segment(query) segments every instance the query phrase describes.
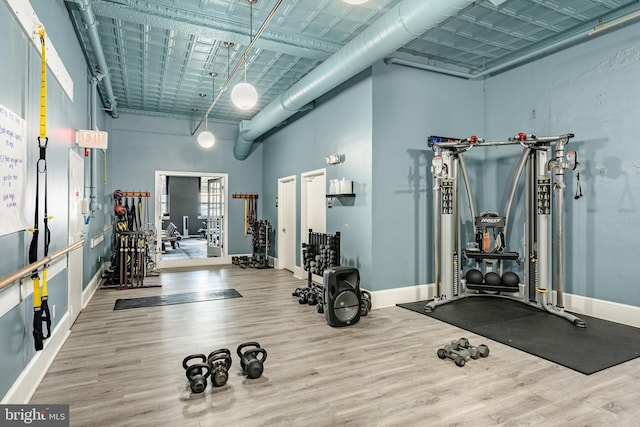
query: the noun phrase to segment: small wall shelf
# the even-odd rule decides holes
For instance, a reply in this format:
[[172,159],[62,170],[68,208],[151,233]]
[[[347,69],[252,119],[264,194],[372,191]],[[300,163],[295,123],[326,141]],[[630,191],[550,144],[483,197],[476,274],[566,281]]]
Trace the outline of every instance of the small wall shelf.
[[348,199],[355,198],[356,194],[354,193],[341,193],[337,194],[328,194],[326,195],[327,203],[327,208],[332,208],[333,206],[333,202],[334,198],[336,198],[340,200],[344,199]]

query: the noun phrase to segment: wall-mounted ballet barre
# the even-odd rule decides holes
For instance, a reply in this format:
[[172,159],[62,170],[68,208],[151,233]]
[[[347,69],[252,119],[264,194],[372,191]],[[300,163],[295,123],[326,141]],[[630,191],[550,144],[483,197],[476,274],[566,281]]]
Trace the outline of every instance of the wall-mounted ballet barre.
[[48,256],[46,256],[33,263],[32,263],[1,279],[0,280],[0,290],[23,278],[31,275],[33,271],[47,264],[49,264],[54,260],[83,245],[85,239],[82,239]]

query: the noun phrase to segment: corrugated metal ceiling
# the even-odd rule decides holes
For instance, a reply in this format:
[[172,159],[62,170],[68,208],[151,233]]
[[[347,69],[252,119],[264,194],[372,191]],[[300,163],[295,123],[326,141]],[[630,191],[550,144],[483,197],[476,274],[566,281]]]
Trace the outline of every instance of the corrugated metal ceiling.
[[[65,0],[91,70],[101,76],[108,75],[118,111],[152,115],[201,117],[211,102],[214,82],[209,73],[214,70],[218,75],[215,80],[216,93],[250,42],[250,26],[254,34],[273,8],[276,0],[258,0],[252,7],[252,27],[249,2],[242,0]],[[465,75],[479,73],[504,64],[510,64],[543,47],[561,44],[563,40],[638,12],[640,8],[639,0],[480,0],[404,46],[393,56],[414,61],[442,71],[454,70]],[[402,0],[370,0],[363,5],[353,6],[338,0],[289,0],[282,3],[247,58],[247,80],[255,85],[259,93],[259,105],[244,113],[233,106],[227,93],[221,96],[209,115],[210,120],[238,122],[252,116],[400,2]],[[92,34],[80,11],[89,8],[95,16],[96,34],[108,70],[100,69],[100,60],[90,40]],[[105,108],[110,109],[104,79],[98,84]],[[243,79],[242,69],[230,83],[229,88]],[[235,45],[228,49],[224,42],[231,42]]]

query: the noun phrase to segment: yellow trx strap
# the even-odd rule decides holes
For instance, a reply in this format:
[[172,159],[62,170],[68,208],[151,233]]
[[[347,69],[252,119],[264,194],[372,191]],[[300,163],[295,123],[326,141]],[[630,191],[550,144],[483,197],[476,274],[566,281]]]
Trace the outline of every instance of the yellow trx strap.
[[[37,164],[35,211],[34,220],[33,236],[29,250],[29,263],[36,262],[38,257],[39,217],[39,198],[40,174],[44,174],[44,256],[48,256],[48,249],[50,241],[50,231],[48,227],[47,182],[46,150],[48,142],[46,134],[46,65],[45,28],[39,24],[37,30],[41,43],[41,74],[40,97],[40,122],[38,142],[39,152],[39,158]],[[40,286],[40,280],[37,268],[31,273],[34,287],[33,298],[34,315],[33,322],[33,329],[34,343],[36,351],[43,349],[43,340],[50,338],[51,318],[48,302],[47,276],[48,264],[44,264],[41,291]],[[43,321],[47,327],[46,336],[43,332],[42,325]]]
[[46,63],[45,40],[45,29],[40,23],[38,26],[38,33],[40,38],[41,44],[41,73],[40,96],[40,128],[39,137],[43,139],[47,139],[46,124],[46,95],[47,91],[46,82]]

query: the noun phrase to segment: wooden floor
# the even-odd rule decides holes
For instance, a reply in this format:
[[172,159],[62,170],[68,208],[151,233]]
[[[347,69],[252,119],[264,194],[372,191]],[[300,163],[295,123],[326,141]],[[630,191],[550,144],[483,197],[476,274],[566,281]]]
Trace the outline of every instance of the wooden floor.
[[[123,290],[99,290],[74,324],[70,335],[35,394],[31,403],[70,403],[71,426],[339,426],[415,426],[636,426],[640,425],[640,359],[587,376],[425,316],[395,307],[375,310],[357,324],[346,328],[331,328],[312,306],[300,305],[290,292],[306,284],[283,270],[245,270],[233,265],[194,270],[165,270],[155,281],[163,285],[158,288]],[[209,386],[204,394],[190,394],[181,362],[190,353],[207,353],[225,346],[235,354],[228,384],[216,390]],[[223,288],[237,289],[244,297],[170,306],[113,311],[115,299]],[[487,343],[491,352],[489,358],[472,361],[462,368],[436,357],[437,348],[459,337],[468,337],[473,344]],[[235,350],[239,343],[256,340],[269,352],[263,377],[251,381],[242,376]]]

